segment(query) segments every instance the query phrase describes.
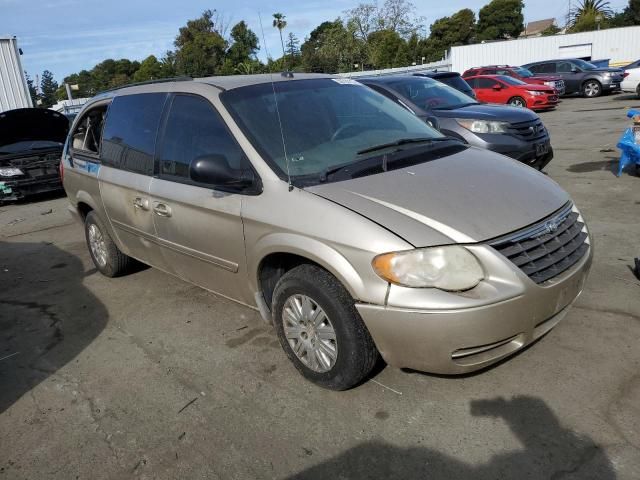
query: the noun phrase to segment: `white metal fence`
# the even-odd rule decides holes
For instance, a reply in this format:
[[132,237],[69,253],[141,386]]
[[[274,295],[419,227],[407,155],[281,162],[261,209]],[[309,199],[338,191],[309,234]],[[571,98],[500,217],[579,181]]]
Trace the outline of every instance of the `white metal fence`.
[[0,112],[20,108],[33,107],[21,63],[16,37],[0,37]]

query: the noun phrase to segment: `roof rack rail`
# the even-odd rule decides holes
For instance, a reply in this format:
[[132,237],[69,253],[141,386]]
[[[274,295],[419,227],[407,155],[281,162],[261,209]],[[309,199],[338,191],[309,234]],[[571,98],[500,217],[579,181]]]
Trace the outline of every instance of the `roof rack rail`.
[[183,81],[191,81],[194,79],[189,76],[178,76],[176,77],[171,77],[159,79],[131,83],[124,85],[119,86],[104,90],[98,93],[99,94],[110,92],[125,88],[136,86],[147,85],[151,84],[172,82]]

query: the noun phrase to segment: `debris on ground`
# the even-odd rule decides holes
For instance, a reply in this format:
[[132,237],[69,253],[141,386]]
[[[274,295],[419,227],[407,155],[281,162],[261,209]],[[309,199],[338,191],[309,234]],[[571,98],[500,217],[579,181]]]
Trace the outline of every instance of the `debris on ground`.
[[42,215],[47,215],[52,213],[53,211],[53,209],[49,209],[40,213]]

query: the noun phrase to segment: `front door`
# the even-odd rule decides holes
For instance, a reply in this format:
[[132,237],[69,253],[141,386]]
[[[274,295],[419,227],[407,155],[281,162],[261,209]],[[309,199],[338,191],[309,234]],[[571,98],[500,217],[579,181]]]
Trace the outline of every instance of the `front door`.
[[483,102],[490,103],[504,103],[502,97],[503,95],[501,90],[495,90],[494,87],[496,85],[500,85],[498,81],[490,78],[476,78],[477,84],[476,90],[477,99]]
[[152,178],[155,141],[163,109],[168,96],[165,92],[115,97],[109,108],[103,136],[101,157],[102,163],[99,173],[99,182],[101,197],[110,223],[124,253],[158,268],[166,269],[166,263],[161,251],[155,242],[155,231],[152,213],[152,204],[149,192]]
[[166,260],[177,275],[190,282],[232,298],[249,303],[254,303],[248,292],[241,208],[243,195],[236,193],[226,193],[213,190],[215,186],[194,182],[190,176],[190,166],[198,157],[215,155],[225,159],[230,166],[240,172],[246,161],[242,152],[211,103],[203,97],[187,94],[178,94],[173,97],[158,148],[157,176],[151,182],[151,195],[153,218],[159,242]]
[[556,70],[555,74],[559,76],[564,80],[565,84],[565,88],[567,92],[579,92],[581,89],[581,80],[582,76],[580,71],[574,71],[577,67],[568,61],[560,61],[556,63]]

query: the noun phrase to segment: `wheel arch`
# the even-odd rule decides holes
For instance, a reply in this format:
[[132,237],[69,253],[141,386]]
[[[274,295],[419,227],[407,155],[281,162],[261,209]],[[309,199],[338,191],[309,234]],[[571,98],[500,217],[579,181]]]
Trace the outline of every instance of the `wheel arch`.
[[282,233],[270,235],[262,239],[256,246],[256,253],[252,269],[251,281],[254,291],[262,294],[267,307],[271,307],[272,295],[278,280],[283,274],[299,265],[306,263],[317,265],[332,274],[347,290],[354,300],[360,299],[365,292],[364,281],[352,265],[341,253],[324,243],[314,239],[299,235]]

